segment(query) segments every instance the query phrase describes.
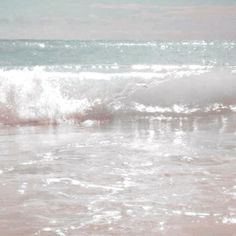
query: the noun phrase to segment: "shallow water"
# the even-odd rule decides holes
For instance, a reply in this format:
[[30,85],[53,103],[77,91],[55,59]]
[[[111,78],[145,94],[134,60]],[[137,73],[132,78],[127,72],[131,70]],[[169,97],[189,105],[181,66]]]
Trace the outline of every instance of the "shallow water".
[[236,177],[235,173],[236,161],[236,116],[208,116],[210,117],[164,119],[154,119],[118,120],[106,123],[83,123],[83,125],[69,125],[50,127],[3,127],[0,132],[1,167],[0,174],[1,190],[0,201],[1,205],[0,216],[0,234],[9,236],[24,235],[185,235],[235,235],[236,225]]

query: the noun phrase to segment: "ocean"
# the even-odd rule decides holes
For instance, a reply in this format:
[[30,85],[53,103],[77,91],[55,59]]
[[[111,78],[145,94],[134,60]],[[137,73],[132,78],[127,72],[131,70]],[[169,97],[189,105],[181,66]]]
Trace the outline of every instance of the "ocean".
[[71,236],[88,235],[171,236],[219,235],[230,236],[236,235],[236,70],[236,41],[72,41],[0,40],[0,235],[15,236],[46,235]]

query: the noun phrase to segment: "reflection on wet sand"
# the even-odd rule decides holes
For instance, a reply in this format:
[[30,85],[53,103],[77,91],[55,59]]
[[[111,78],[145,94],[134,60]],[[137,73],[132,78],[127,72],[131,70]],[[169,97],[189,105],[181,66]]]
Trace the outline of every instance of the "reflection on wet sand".
[[3,127],[0,131],[0,148],[1,152],[0,189],[0,235],[16,236],[21,235],[73,235],[177,235],[181,236],[204,235],[234,235],[236,231],[236,190],[235,161],[236,149],[235,141],[236,133],[236,118],[234,114],[226,116],[216,115],[211,117],[179,118],[171,119],[165,118],[142,119],[126,121],[116,120],[109,124],[97,125],[86,127],[70,125],[54,127]]

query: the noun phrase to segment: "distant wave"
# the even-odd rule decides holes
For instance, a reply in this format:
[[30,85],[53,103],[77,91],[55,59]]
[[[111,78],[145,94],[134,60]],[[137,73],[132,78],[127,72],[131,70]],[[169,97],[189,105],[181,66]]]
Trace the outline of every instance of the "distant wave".
[[32,125],[55,124],[67,122],[71,122],[75,123],[87,120],[93,120],[104,121],[127,116],[150,116],[155,117],[162,116],[180,117],[232,113],[236,112],[236,83],[234,67],[215,68],[210,66],[190,65],[137,65],[123,66],[105,65],[81,66],[76,66],[6,67],[0,68],[0,123],[11,125]]
[[[0,66],[25,66],[48,65],[84,65],[109,67],[108,63],[116,67],[116,65],[132,65],[136,64],[148,66],[153,64],[178,65],[192,64],[203,65],[235,65],[236,55],[236,41],[206,41],[202,40],[182,41],[152,41],[148,42],[144,41],[81,41],[72,40],[70,41],[50,40],[0,40]],[[155,67],[150,69],[155,69]]]

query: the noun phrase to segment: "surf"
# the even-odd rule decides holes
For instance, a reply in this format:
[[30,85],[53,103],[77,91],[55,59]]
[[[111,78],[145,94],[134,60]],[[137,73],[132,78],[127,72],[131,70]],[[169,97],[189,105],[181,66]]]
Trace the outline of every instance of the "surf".
[[[115,119],[119,117],[132,116],[188,116],[236,112],[236,87],[235,72],[231,67],[225,68],[206,67],[193,65],[183,66],[150,65],[148,68],[140,65],[130,65],[124,73],[124,66],[120,66],[123,70],[113,71],[105,71],[101,69],[95,72],[93,66],[82,70],[80,65],[76,67],[60,66],[10,67],[0,68],[0,112],[1,110],[0,121],[3,124],[59,124],[65,122],[81,122],[87,120],[97,120],[101,121]],[[99,68],[107,68],[104,65]],[[150,73],[150,68],[154,68],[151,72]]]

